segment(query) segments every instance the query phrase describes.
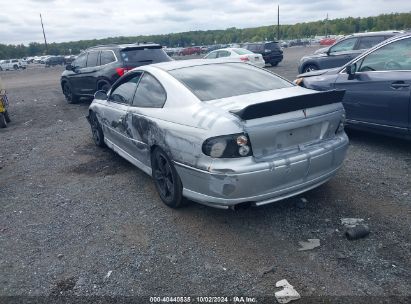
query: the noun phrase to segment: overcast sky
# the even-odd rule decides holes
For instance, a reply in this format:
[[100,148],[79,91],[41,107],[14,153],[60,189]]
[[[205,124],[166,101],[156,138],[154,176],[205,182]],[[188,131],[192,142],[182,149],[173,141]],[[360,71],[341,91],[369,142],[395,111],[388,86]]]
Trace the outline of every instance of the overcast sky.
[[255,0],[123,0],[0,0],[0,43],[9,44],[36,42],[43,42],[39,14],[42,13],[48,42],[58,42],[121,36],[133,36],[151,34],[162,34],[194,30],[223,29],[230,27],[240,28],[276,24],[277,20],[277,5],[280,4],[280,24],[290,24],[325,19],[327,12],[330,19],[350,16],[354,17],[373,16],[384,13],[401,12],[411,12],[410,0]]

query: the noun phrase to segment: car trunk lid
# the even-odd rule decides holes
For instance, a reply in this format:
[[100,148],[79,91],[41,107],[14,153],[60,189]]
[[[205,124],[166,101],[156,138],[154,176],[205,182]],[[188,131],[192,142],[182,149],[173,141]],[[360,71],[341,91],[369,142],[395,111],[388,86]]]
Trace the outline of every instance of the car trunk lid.
[[340,123],[343,109],[340,103],[345,91],[336,91],[318,92],[301,89],[289,88],[258,93],[240,96],[236,96],[238,100],[244,99],[235,103],[231,100],[220,101],[212,104],[225,109],[242,120],[245,130],[249,135],[255,159],[263,161],[274,157],[280,153],[291,153],[305,149],[309,145],[334,137]]

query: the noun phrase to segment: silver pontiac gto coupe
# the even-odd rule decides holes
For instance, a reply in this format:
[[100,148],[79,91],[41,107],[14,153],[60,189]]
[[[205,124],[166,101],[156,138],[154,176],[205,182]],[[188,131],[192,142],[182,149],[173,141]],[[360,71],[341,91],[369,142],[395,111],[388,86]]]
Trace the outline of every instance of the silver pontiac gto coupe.
[[318,186],[329,180],[342,165],[348,145],[348,139],[344,131],[345,114],[341,101],[345,91],[334,91],[318,92],[300,87],[266,70],[245,63],[208,60],[186,60],[166,62],[139,67],[127,73],[114,84],[108,94],[98,91],[89,109],[88,117],[95,143],[100,146],[106,145],[136,166],[153,177],[156,188],[163,202],[170,207],[181,207],[184,198],[215,207],[226,208],[245,203],[258,206],[296,195]]

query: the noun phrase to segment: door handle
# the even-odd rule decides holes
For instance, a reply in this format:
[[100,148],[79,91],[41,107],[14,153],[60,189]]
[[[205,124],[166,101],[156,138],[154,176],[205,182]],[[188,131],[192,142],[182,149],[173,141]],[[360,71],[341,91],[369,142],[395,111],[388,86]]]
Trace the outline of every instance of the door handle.
[[391,85],[391,88],[396,89],[404,88],[409,87],[410,87],[410,84],[408,84],[403,81],[395,81],[397,82],[393,82]]

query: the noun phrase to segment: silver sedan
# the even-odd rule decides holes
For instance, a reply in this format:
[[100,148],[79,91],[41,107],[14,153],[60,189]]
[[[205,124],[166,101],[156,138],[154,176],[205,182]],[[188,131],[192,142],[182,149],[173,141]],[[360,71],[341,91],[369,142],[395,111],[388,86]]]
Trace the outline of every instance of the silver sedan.
[[152,177],[160,197],[165,204],[171,207],[178,207],[182,205],[184,198],[207,205],[224,208],[245,203],[259,206],[293,196],[319,186],[333,177],[342,164],[347,150],[348,139],[344,131],[344,109],[341,103],[344,91],[318,92],[300,87],[268,71],[245,63],[208,60],[187,60],[160,63],[136,68],[119,79],[107,94],[99,90],[90,106],[88,118],[95,143],[100,146],[107,146]]

